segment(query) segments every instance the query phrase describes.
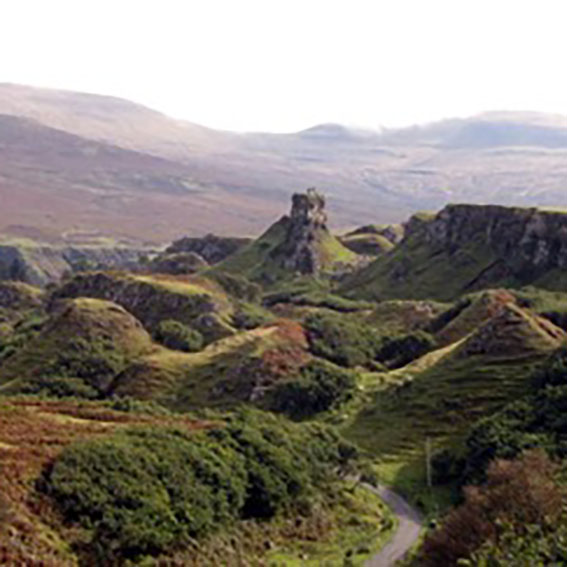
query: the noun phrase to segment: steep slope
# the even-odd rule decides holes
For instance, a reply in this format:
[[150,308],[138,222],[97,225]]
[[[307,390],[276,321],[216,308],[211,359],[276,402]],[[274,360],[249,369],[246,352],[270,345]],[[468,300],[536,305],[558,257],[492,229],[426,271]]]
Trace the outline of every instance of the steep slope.
[[15,116],[29,118],[50,127],[88,139],[101,141],[136,151],[172,159],[189,157],[197,151],[209,150],[230,138],[229,134],[215,131],[198,125],[176,120],[138,104],[116,97],[51,89],[46,89],[3,83],[0,87],[0,113]]
[[[190,230],[203,232],[220,221],[221,228],[225,226],[248,230],[257,226],[251,219],[259,203],[254,198],[239,204],[223,188],[209,183],[197,174],[193,166],[82,137],[49,127],[26,118],[0,115],[0,192],[2,199],[0,214],[0,233],[43,241],[72,241],[78,237],[99,237],[108,235],[127,240],[162,242]],[[200,215],[193,215],[197,207]]]
[[345,284],[344,291],[356,297],[365,298],[433,298],[443,300],[453,299],[465,292],[496,286],[511,287],[533,285],[548,289],[563,289],[567,276],[567,213],[552,210],[512,208],[488,205],[449,205],[436,215],[416,215],[406,224],[406,235],[402,243],[386,256],[382,257],[353,277]]

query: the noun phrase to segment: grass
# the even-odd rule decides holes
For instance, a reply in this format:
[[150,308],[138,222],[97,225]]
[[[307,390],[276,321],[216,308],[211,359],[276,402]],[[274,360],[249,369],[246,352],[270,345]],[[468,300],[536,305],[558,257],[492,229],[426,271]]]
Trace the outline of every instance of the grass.
[[509,311],[487,323],[483,327],[459,342],[430,353],[401,369],[389,373],[367,377],[366,401],[343,425],[344,434],[365,449],[376,461],[379,478],[422,505],[427,513],[440,502],[447,503],[447,489],[443,488],[438,495],[430,494],[425,485],[424,449],[427,438],[435,449],[457,445],[473,423],[482,417],[492,414],[510,401],[529,392],[529,378],[539,363],[561,344],[562,335],[552,336],[556,329],[549,328],[547,323],[515,307],[510,307]]
[[367,559],[381,548],[391,535],[396,525],[395,519],[389,510],[375,494],[362,487],[358,487],[351,493],[344,491],[341,495],[341,503],[337,510],[334,524],[324,537],[316,539],[306,533],[291,544],[267,554],[266,559],[268,567],[343,567],[346,554],[349,553],[354,567],[362,566]]
[[488,248],[480,235],[466,246],[452,253],[442,248],[435,248],[423,239],[423,235],[417,233],[407,238],[388,255],[379,258],[347,281],[341,290],[349,296],[360,299],[418,299],[444,301],[451,301],[463,293],[478,275],[494,263],[497,258]]
[[[290,221],[288,217],[282,217],[257,239],[211,269],[212,273],[223,271],[239,274],[251,280],[260,282],[267,287],[279,287],[297,278],[297,274],[283,266],[283,262],[288,252],[284,248],[286,241],[287,232]],[[322,273],[332,272],[340,266],[352,263],[356,260],[357,255],[346,247],[334,236],[325,229],[317,233],[313,245],[315,251],[319,258]]]
[[388,335],[393,335],[407,333],[411,332],[419,328],[423,328],[435,318],[448,308],[450,304],[432,301],[390,300],[379,303],[366,317],[366,322],[378,330],[381,334]]
[[385,237],[379,234],[373,233],[356,233],[358,234],[347,235],[340,238],[341,243],[346,247],[358,254],[370,255],[377,256],[381,254],[386,253],[393,249],[395,245]]
[[155,400],[169,408],[178,411],[185,411],[207,407],[226,408],[245,401],[249,398],[254,382],[257,378],[253,373],[254,362],[260,360],[263,353],[271,349],[284,348],[295,345],[295,357],[300,350],[306,350],[306,344],[302,344],[303,338],[290,338],[286,324],[280,321],[274,324],[239,333],[212,343],[201,352],[193,353],[185,353],[173,351],[160,347],[155,348],[152,353],[141,358],[125,372],[121,376],[115,385],[115,393],[131,396],[145,400]]
[[48,503],[37,496],[34,490],[35,482],[41,472],[66,446],[77,441],[103,436],[118,428],[127,427],[159,425],[175,425],[192,429],[208,426],[187,417],[159,417],[114,411],[104,404],[72,401],[52,401],[29,398],[0,398],[0,471],[0,497],[4,506],[0,518],[0,557],[5,565],[76,565],[76,559],[66,540],[66,532]]
[[5,362],[0,371],[0,386],[3,391],[17,392],[22,383],[29,379],[34,379],[47,371],[52,364],[63,356],[77,354],[77,340],[84,341],[86,347],[99,345],[104,352],[122,357],[125,365],[152,349],[152,343],[150,337],[137,320],[123,309],[108,301],[91,298],[78,298],[67,301],[66,305],[59,311],[54,313],[40,333]]

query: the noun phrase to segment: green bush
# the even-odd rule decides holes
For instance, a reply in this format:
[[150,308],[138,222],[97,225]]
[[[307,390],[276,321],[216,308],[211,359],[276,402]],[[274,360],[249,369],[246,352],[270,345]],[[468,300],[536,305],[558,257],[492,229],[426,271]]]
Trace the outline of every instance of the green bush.
[[567,443],[564,438],[567,427],[567,377],[565,373],[567,353],[562,348],[546,362],[532,377],[533,391],[525,398],[512,402],[491,416],[476,423],[472,428],[467,438],[465,458],[466,462],[465,480],[470,482],[483,479],[490,462],[496,458],[513,458],[526,449],[537,447],[545,448],[549,454],[563,458],[567,457]]
[[57,353],[55,357],[50,363],[46,364],[42,374],[44,378],[80,378],[87,384],[103,394],[112,380],[124,369],[126,362],[124,355],[116,350],[113,342],[109,339],[88,340],[81,337],[76,337],[70,341],[66,349]]
[[120,564],[127,560],[139,561],[145,556],[156,556],[183,546],[191,539],[200,538],[240,519],[266,519],[285,512],[301,513],[301,504],[307,498],[323,498],[332,491],[330,485],[342,469],[358,458],[357,449],[342,440],[333,429],[317,424],[299,425],[270,414],[252,410],[244,410],[226,418],[224,424],[206,431],[190,432],[167,428],[140,429],[123,431],[108,438],[80,443],[66,448],[40,480],[38,488],[52,497],[67,521],[81,525],[89,533],[88,553],[98,565]]
[[35,312],[30,312],[25,315],[22,320],[18,322],[10,333],[6,333],[0,336],[0,363],[13,355],[35,337],[43,327],[47,319],[43,314]]
[[382,344],[381,339],[372,327],[343,315],[330,313],[326,314],[317,313],[308,317],[305,324],[308,334],[311,351],[316,355],[342,366],[349,367],[369,364],[374,359]]
[[283,382],[277,385],[272,393],[272,409],[284,413],[294,418],[304,418],[338,407],[343,403],[351,399],[356,387],[356,381],[352,373],[336,367],[328,363],[313,361],[301,369],[301,375],[296,379]]
[[154,333],[154,339],[168,348],[188,352],[197,352],[203,348],[204,340],[202,334],[198,331],[172,319],[161,321]]
[[23,383],[20,391],[24,394],[28,394],[41,395],[50,397],[63,398],[71,397],[85,399],[97,399],[100,395],[98,390],[79,378],[63,378],[44,376],[31,377]]

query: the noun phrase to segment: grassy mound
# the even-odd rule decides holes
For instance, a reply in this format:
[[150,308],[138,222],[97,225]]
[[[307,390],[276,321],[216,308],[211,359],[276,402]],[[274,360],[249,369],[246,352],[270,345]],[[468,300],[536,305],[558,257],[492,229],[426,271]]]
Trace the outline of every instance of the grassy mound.
[[123,373],[111,387],[114,394],[146,400],[156,400],[171,408],[178,410],[198,409],[204,407],[229,407],[241,401],[261,401],[264,391],[281,378],[294,373],[310,359],[305,334],[301,326],[290,321],[280,320],[274,323],[219,340],[198,353],[185,353],[159,348],[140,358]]
[[72,383],[63,379],[80,379],[74,385],[93,389],[92,394],[104,393],[114,377],[124,370],[132,360],[151,350],[152,344],[150,337],[139,321],[121,307],[108,301],[85,298],[64,301],[57,307],[40,333],[5,362],[0,369],[1,391],[50,391],[55,387],[67,388]]
[[388,480],[407,490],[414,490],[424,478],[424,449],[426,437],[431,439],[435,447],[453,443],[466,433],[473,422],[482,417],[491,414],[509,402],[526,393],[529,387],[529,377],[537,365],[565,341],[566,333],[549,322],[512,304],[507,304],[500,313],[481,326],[467,338],[429,354],[403,368],[382,376],[387,385],[378,390],[347,427],[347,436],[368,449],[379,458],[382,472]]
[[448,309],[449,304],[430,301],[394,300],[380,302],[365,318],[365,322],[372,326],[380,333],[386,335],[390,334],[393,335],[412,332],[416,330],[426,328],[442,313]]
[[[455,250],[449,250],[428,240],[422,230],[414,230],[389,254],[381,257],[367,267],[356,273],[344,283],[342,291],[348,295],[360,299],[386,300],[391,299],[433,299],[441,301],[450,301],[468,291],[474,291],[471,287],[480,274],[488,270],[498,258],[496,254],[486,246],[484,234],[480,233],[466,244]],[[496,278],[496,273],[492,279],[502,285],[519,283]],[[421,222],[426,223],[430,219],[426,219]]]
[[[213,273],[217,270],[242,275],[250,279],[269,286],[292,278],[297,275],[285,267],[285,261],[288,257],[289,245],[286,240],[290,223],[289,217],[285,216],[270,227],[264,234],[213,268]],[[310,244],[315,253],[323,273],[332,272],[346,265],[356,262],[357,255],[346,247],[335,237],[326,230],[319,230],[314,235],[314,239]]]
[[141,321],[148,330],[154,331],[162,320],[175,320],[191,326],[202,333],[207,342],[229,335],[234,332],[230,324],[233,307],[226,293],[220,285],[208,279],[196,276],[148,275],[97,272],[77,275],[56,291],[55,297],[91,297],[113,301],[123,307]]
[[503,312],[508,305],[516,302],[516,297],[506,290],[489,290],[477,294],[463,297],[451,308],[442,313],[431,325],[440,344],[447,345],[462,339],[475,330],[482,324]]
[[372,256],[380,256],[390,251],[394,248],[395,244],[382,235],[370,232],[372,233],[358,233],[345,235],[339,238],[340,242],[346,247],[357,254]]

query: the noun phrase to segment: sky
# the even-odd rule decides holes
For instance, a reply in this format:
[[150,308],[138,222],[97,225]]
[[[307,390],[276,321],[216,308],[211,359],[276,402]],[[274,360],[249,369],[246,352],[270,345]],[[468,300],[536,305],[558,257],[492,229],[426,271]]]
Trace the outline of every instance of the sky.
[[334,122],[367,128],[396,127],[493,110],[530,110],[567,114],[567,0],[95,0],[5,0],[0,3],[0,81],[115,95],[134,100],[170,115],[215,128],[240,131],[292,132],[320,123]]

